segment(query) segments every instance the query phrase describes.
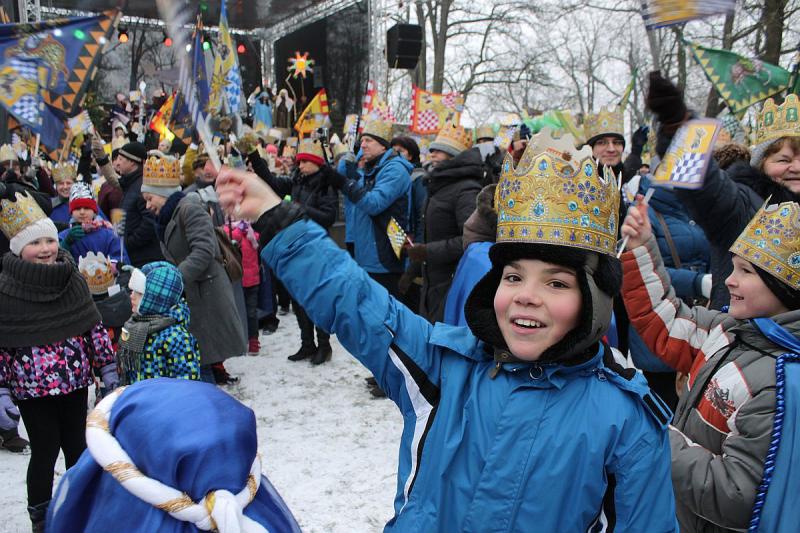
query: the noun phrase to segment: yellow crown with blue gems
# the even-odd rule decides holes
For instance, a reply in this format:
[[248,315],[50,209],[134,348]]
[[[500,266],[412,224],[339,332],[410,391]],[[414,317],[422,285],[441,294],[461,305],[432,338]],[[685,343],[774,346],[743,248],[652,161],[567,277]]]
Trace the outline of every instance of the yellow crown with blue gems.
[[586,143],[595,137],[614,134],[619,135],[624,137],[624,115],[622,109],[618,107],[601,108],[597,114],[587,114],[584,121],[584,138]]
[[772,98],[766,100],[756,120],[755,145],[776,140],[783,137],[800,137],[800,100],[796,94],[789,94],[782,105],[776,106]]
[[800,289],[800,204],[793,202],[786,202],[775,205],[763,205],[731,247],[730,251],[768,272],[795,290]]
[[0,199],[0,229],[5,235],[10,240],[24,228],[40,220],[47,218],[45,213],[32,197],[25,193],[17,192],[13,201],[6,198]]
[[618,185],[612,173],[601,177],[589,147],[576,150],[573,136],[566,134],[555,140],[549,128],[544,128],[528,145],[515,169],[511,155],[505,155],[500,179],[495,192],[495,208],[498,215],[497,243],[542,243],[580,248],[614,256],[617,237],[619,201]]

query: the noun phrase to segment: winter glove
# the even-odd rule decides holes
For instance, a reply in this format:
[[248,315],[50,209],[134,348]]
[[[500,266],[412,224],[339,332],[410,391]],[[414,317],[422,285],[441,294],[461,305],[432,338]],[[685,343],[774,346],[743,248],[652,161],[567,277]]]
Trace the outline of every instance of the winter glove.
[[641,153],[645,144],[647,143],[649,130],[649,126],[641,126],[633,133],[632,138],[632,152]]
[[426,260],[427,254],[427,249],[425,244],[415,244],[407,249],[407,253],[410,260],[416,262],[422,262]]
[[66,247],[70,247],[73,244],[78,242],[86,236],[86,233],[81,224],[77,224],[72,226],[67,234],[64,238],[63,243]]
[[96,161],[107,158],[103,142],[101,138],[97,136],[93,136],[91,143],[91,149],[92,155]]
[[101,368],[101,379],[105,387],[105,393],[107,394],[117,388],[121,382],[117,371],[117,367],[116,363],[111,363]]
[[19,410],[12,400],[9,388],[0,388],[0,430],[5,431],[11,430],[17,427],[20,416]]
[[354,163],[356,162],[356,158],[355,154],[351,151],[346,151],[341,157],[341,159],[345,161],[347,163]]
[[670,81],[662,77],[660,71],[654,71],[650,73],[650,81],[646,101],[647,108],[651,110],[656,116],[658,120],[662,125],[667,127],[672,126],[674,131],[687,117],[687,108],[684,102],[682,92]]
[[332,169],[330,169],[326,174],[327,182],[333,187],[337,189],[342,189],[345,185],[347,181],[346,177],[338,172]]

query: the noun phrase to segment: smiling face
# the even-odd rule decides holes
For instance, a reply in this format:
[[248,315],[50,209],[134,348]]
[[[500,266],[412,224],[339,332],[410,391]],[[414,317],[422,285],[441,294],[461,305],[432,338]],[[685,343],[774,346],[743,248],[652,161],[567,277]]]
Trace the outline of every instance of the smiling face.
[[761,317],[771,317],[784,312],[789,311],[769,289],[756,271],[752,264],[739,256],[733,254],[733,273],[724,281],[730,293],[730,305],[728,313],[733,317],[740,320]]
[[56,261],[58,250],[58,241],[50,237],[41,237],[25,245],[20,252],[20,256],[23,260],[34,263],[43,264],[52,264]]
[[779,141],[780,147],[776,146],[777,150],[773,152],[773,149],[768,150],[763,162],[763,171],[776,182],[780,183],[796,194],[800,194],[800,140],[794,139],[786,139]]
[[58,195],[63,199],[68,200],[71,188],[74,184],[74,180],[67,178],[61,181],[56,183],[56,190]]
[[593,155],[595,159],[599,161],[601,165],[613,167],[620,164],[624,147],[624,142],[616,136],[606,136],[597,140],[592,147]]
[[495,294],[494,303],[495,315],[501,332],[511,353],[517,358],[528,361],[538,360],[544,352],[577,326],[581,309],[581,294],[576,273],[574,269],[534,259],[521,259],[510,263],[504,267],[500,283]]

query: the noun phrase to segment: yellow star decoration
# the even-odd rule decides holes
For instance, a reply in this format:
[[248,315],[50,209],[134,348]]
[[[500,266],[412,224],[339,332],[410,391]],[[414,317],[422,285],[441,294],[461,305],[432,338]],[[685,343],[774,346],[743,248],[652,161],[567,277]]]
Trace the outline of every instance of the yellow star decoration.
[[314,60],[308,58],[308,52],[303,53],[302,56],[297,50],[294,57],[289,59],[289,66],[287,69],[292,75],[294,79],[301,75],[305,79],[308,73],[313,71]]

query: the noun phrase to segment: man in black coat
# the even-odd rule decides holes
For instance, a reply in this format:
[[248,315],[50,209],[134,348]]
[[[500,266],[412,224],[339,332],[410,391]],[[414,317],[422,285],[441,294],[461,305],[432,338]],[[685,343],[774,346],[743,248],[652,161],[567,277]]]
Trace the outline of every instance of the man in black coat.
[[163,256],[155,229],[155,220],[153,215],[146,207],[146,203],[141,194],[141,189],[143,177],[143,169],[147,154],[145,147],[139,142],[130,142],[119,149],[118,154],[114,161],[114,168],[120,176],[119,182],[123,192],[121,207],[124,212],[124,228],[122,233],[125,246],[133,266],[140,268],[146,263],[163,260]]

